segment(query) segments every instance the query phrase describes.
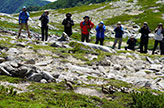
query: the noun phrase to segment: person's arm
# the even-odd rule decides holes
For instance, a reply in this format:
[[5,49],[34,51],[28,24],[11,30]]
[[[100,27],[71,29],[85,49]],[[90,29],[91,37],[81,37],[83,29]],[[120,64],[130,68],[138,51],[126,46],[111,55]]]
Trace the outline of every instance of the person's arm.
[[142,27],[139,31],[139,33],[142,33]]
[[106,26],[104,24],[103,26],[103,30],[105,33],[106,29]]
[[43,15],[41,15],[41,18],[40,16],[39,20],[43,20]]
[[128,39],[127,44],[131,43],[130,42],[130,39]]
[[90,20],[90,28],[93,28],[94,26],[94,25]]
[[97,32],[99,29],[99,25],[97,25],[95,29]]
[[62,25],[66,25],[66,19],[64,19],[62,23]]
[[21,22],[21,12],[19,15],[19,25]]
[[75,21],[71,20],[71,25],[74,26],[74,22]]
[[30,16],[29,12],[26,12],[27,16],[27,20],[28,20]]
[[117,32],[117,26],[114,30],[114,32]]
[[158,30],[158,29],[157,27],[155,30],[155,34]]
[[82,30],[83,26],[83,22],[80,23],[80,27]]

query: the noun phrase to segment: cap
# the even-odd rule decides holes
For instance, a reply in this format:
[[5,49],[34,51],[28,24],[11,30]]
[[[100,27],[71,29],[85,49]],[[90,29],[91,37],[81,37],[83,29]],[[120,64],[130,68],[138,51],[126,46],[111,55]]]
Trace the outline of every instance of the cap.
[[90,17],[89,16],[85,16],[83,19],[87,18],[90,19]]
[[144,25],[148,25],[148,23],[146,22],[144,22]]
[[100,24],[104,24],[103,20],[102,22],[101,20]]
[[163,24],[161,23],[157,24],[160,26],[163,26]]
[[26,6],[23,6],[23,9],[26,9]]
[[121,25],[121,22],[119,20],[117,24],[120,25]]
[[67,13],[66,16],[72,16],[72,14],[71,13]]

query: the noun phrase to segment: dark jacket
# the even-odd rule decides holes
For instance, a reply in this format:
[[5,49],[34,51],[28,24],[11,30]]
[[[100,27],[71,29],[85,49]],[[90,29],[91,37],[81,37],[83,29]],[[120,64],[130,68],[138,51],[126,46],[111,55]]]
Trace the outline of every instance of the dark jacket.
[[69,36],[73,35],[72,34],[72,26],[74,26],[74,22],[71,18],[68,18],[64,19],[62,23],[64,26],[64,32]]
[[47,27],[49,22],[49,17],[44,14],[38,19],[42,21],[41,22],[42,27]]
[[135,38],[133,41],[130,39],[128,39],[127,43],[129,47],[135,47],[136,45],[137,40]]
[[114,29],[115,33],[115,37],[118,38],[122,38],[122,37],[124,33],[122,25],[121,27],[117,27]]
[[149,36],[149,32],[150,34],[151,32],[149,28],[148,26],[146,30],[144,27],[142,27],[139,32],[141,33],[141,38],[149,38],[148,34]]

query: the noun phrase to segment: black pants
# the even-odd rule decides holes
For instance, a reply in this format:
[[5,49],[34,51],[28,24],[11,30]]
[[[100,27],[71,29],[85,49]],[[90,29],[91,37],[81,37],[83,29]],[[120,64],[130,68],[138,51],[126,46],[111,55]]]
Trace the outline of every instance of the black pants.
[[156,49],[159,43],[160,45],[160,51],[162,55],[162,49],[163,51],[162,44],[163,44],[162,41],[155,40],[154,46],[152,54],[154,54]]
[[100,45],[103,45],[104,39],[105,38],[100,38],[96,37],[96,41],[95,44],[98,44],[100,40]]
[[[148,43],[149,39],[147,38],[141,38],[140,45],[140,52],[143,53],[147,53]],[[144,51],[143,49],[144,47]]]
[[44,26],[46,27],[41,27],[42,37],[42,41],[47,41],[48,39],[48,26]]
[[85,35],[86,34],[82,34],[81,40],[83,43],[86,39],[86,42],[89,42],[89,34]]
[[135,46],[129,46],[125,47],[125,50],[129,49],[135,51]]

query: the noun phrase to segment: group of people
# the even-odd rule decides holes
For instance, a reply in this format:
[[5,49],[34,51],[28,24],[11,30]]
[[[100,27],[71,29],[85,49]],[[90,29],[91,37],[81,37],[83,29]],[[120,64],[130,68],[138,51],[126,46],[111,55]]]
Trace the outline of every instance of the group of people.
[[[85,20],[80,23],[81,35],[81,41],[84,42],[84,41],[88,42],[90,41],[89,37],[91,29],[95,26],[94,25],[89,16],[85,16],[83,19]],[[138,31],[141,33],[140,46],[140,52],[143,53],[147,53],[149,39],[149,35],[151,32],[148,26],[148,22],[144,22],[143,27]],[[161,55],[163,55],[164,53],[164,47],[163,43],[164,35],[164,30],[163,25],[161,22],[155,30],[155,42],[152,54],[155,54],[155,51],[158,45],[159,43],[160,45]],[[27,13],[27,8],[24,6],[22,10],[19,15],[19,21],[20,29],[17,38],[19,38],[21,34],[21,32],[24,26],[25,26],[26,29],[28,34],[28,37],[31,38],[30,33],[28,29],[28,20],[30,16],[28,12]],[[41,21],[41,25],[42,41],[47,41],[48,39],[48,27],[49,19],[48,14],[49,16],[49,11],[44,11],[44,12],[39,19]],[[115,34],[115,38],[114,43],[112,48],[114,49],[116,47],[117,41],[118,43],[118,49],[121,49],[122,40],[124,32],[123,26],[122,26],[121,22],[118,22],[114,30]],[[98,44],[100,41],[100,45],[103,45],[105,36],[106,26],[105,26],[103,21],[102,21],[96,26],[95,31],[96,29],[96,40],[95,44]],[[62,23],[64,26],[64,31],[70,38],[72,34],[72,26],[74,26],[74,22],[71,17],[72,17],[72,14],[68,13],[67,13],[65,18]],[[125,50],[129,49],[135,51],[136,43],[137,41],[134,36],[132,36],[128,39],[127,43],[128,45],[129,46],[125,47]]]

